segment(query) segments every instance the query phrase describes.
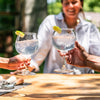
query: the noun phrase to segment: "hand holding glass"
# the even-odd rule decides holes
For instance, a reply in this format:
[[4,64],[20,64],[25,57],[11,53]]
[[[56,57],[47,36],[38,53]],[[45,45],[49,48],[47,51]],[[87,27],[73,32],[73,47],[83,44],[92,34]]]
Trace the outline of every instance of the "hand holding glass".
[[[17,38],[15,44],[16,51],[21,54],[22,54],[27,58],[31,56],[33,54],[38,50],[38,43],[37,34],[36,33],[28,32],[23,32],[25,33],[24,37],[17,36]],[[25,73],[26,75],[30,73],[28,70],[26,65],[23,65],[26,67],[26,71],[25,68],[22,74],[24,75]]]
[[[65,29],[61,29],[61,33],[59,33],[55,31],[52,38],[53,45],[59,50],[63,53],[69,52],[67,51],[70,50],[74,47],[74,45],[76,39],[75,34],[73,30],[74,29],[66,28]],[[72,72],[72,70],[71,69],[67,69],[66,66],[65,56],[64,55],[64,60],[63,65],[61,69],[55,69],[54,72],[67,73]]]

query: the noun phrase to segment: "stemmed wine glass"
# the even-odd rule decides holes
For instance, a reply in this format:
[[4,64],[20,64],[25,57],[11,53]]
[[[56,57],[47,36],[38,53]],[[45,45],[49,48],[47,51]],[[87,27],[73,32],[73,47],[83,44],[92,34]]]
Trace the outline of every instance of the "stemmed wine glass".
[[[38,43],[37,34],[36,33],[28,32],[23,32],[24,34],[24,36],[22,37],[18,35],[16,39],[15,46],[17,52],[24,55],[27,59],[28,58],[33,54],[35,54],[38,49]],[[21,70],[22,71],[21,74],[23,75],[27,75],[31,73],[32,75],[32,72],[30,72],[25,64],[24,63],[25,69]],[[35,74],[34,72],[33,74]]]
[[[54,31],[52,38],[52,42],[53,44],[56,48],[57,49],[61,51],[63,53],[69,52],[67,51],[70,50],[74,47],[74,44],[76,39],[74,30],[71,28],[65,28],[61,29],[61,30],[60,34],[59,31]],[[61,69],[55,69],[54,72],[67,73],[73,72],[73,70],[69,69],[66,68],[66,65],[65,56],[63,56],[64,61],[63,62],[63,67],[62,65]]]

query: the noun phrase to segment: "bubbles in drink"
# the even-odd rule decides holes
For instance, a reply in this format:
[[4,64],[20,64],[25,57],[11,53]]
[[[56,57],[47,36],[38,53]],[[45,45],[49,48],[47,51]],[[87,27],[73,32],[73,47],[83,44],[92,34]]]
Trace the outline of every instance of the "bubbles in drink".
[[17,52],[22,54],[29,55],[33,54],[37,51],[38,47],[38,40],[36,39],[34,40],[28,40],[20,41],[16,41],[15,45]]
[[65,50],[63,51],[68,50],[69,50],[73,48],[74,47],[75,37],[76,36],[70,35],[59,35],[57,36],[53,36],[53,40],[51,41],[53,41],[53,45],[58,49],[61,50]]

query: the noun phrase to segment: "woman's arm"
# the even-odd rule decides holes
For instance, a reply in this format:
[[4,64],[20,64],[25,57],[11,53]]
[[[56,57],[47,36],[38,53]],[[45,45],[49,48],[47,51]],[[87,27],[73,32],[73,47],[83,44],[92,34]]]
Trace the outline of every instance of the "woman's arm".
[[[82,46],[76,41],[75,44],[75,48],[71,50],[66,53],[66,61],[67,63],[77,67],[88,67],[96,71],[99,71],[100,73],[100,57],[98,56],[88,54]],[[63,54],[59,51],[61,56],[63,56]]]
[[24,64],[29,64],[30,63],[30,59],[26,59],[23,55],[17,55],[15,56],[10,58],[6,58],[0,57],[0,68],[12,70],[23,69],[24,68],[23,64],[26,63]]
[[9,58],[6,58],[0,57],[0,68],[7,69],[8,69],[8,66]]
[[71,50],[67,53],[65,54],[67,55],[66,59],[67,63],[68,63],[75,66],[80,67],[88,67],[95,70],[100,72],[100,57],[98,56],[88,54],[83,47],[79,44],[78,43],[76,40],[75,45],[77,47]]

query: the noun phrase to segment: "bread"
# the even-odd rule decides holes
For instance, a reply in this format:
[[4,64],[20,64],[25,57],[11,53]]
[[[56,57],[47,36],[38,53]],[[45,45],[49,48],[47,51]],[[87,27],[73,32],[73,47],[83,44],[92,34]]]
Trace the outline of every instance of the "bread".
[[19,85],[24,83],[24,79],[22,78],[20,78],[16,80],[16,85]]

